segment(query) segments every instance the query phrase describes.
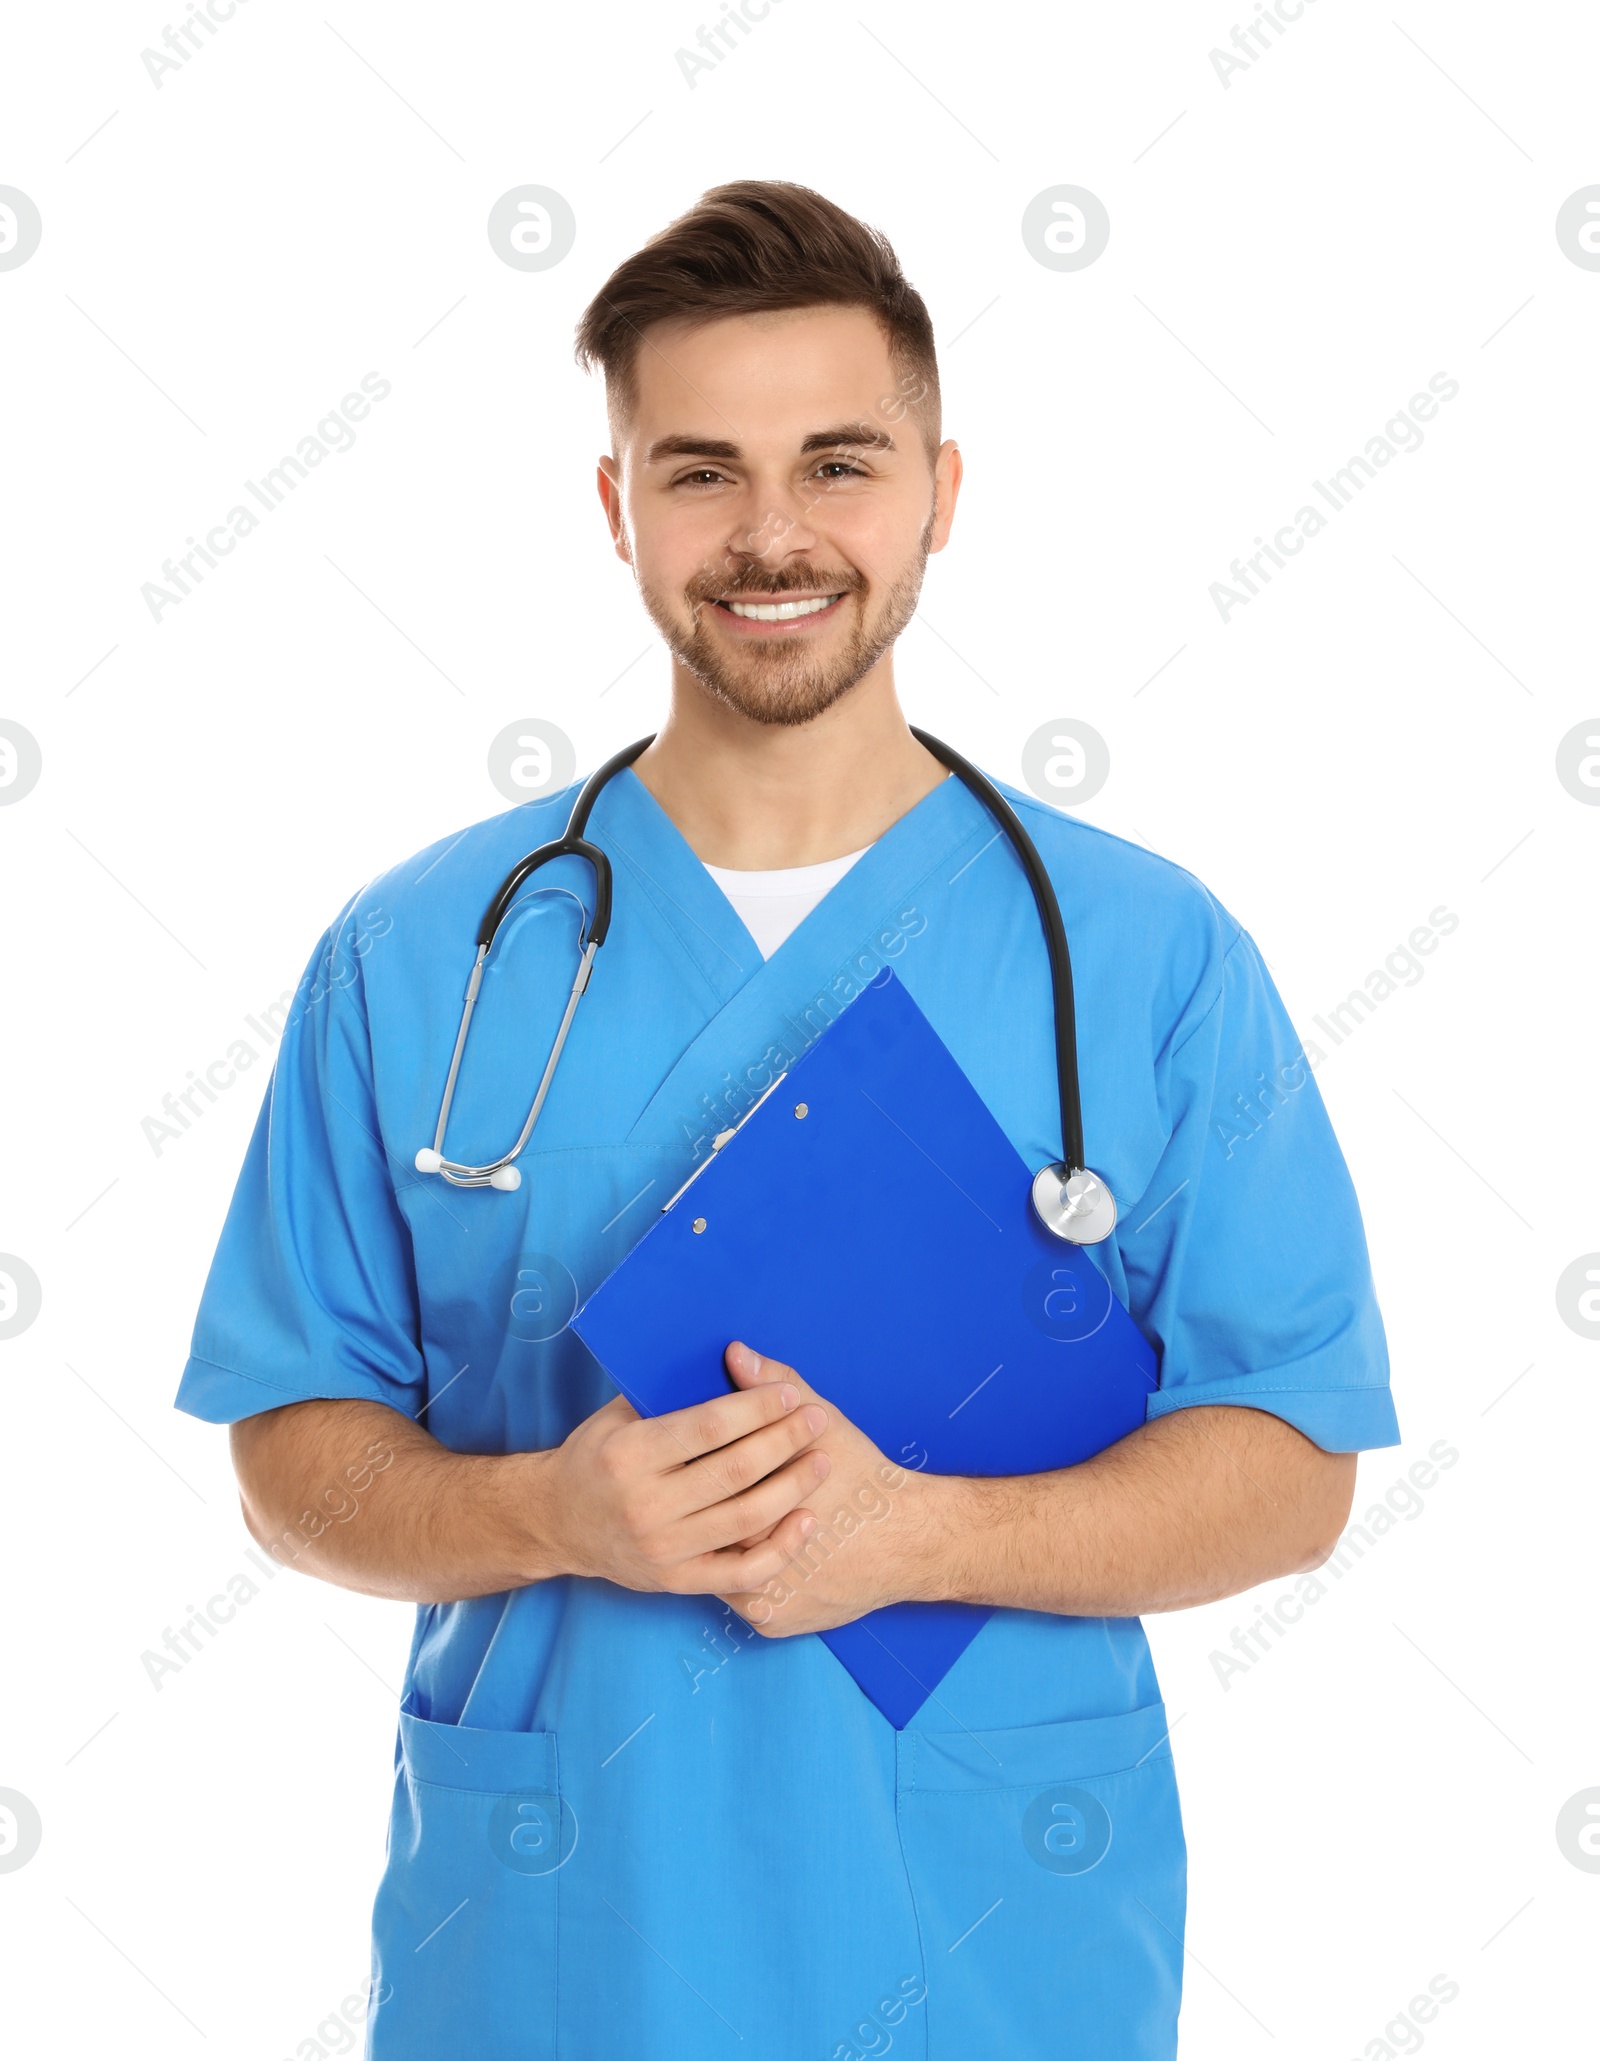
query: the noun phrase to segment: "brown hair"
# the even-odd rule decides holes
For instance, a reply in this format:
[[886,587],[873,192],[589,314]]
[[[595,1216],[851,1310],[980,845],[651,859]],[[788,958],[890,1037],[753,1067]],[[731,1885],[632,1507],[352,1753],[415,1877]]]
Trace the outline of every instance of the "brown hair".
[[823,305],[864,307],[876,318],[886,337],[901,391],[878,405],[896,421],[910,409],[919,415],[931,457],[940,439],[940,397],[933,329],[924,301],[905,277],[888,239],[809,187],[782,181],[743,180],[717,186],[619,265],[582,314],[576,330],[576,358],[585,371],[602,370],[613,431],[628,419],[637,400],[636,362],[643,334],[651,325],[668,320],[710,322],[724,316]]

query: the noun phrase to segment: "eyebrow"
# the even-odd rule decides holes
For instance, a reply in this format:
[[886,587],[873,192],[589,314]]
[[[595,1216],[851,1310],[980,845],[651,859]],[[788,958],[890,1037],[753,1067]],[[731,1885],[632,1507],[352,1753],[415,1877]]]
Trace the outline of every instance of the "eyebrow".
[[865,420],[828,430],[810,433],[802,442],[801,451],[804,455],[841,446],[879,451],[893,451],[896,447],[886,428],[871,429]]
[[[806,455],[842,448],[891,452],[897,448],[887,430],[873,428],[863,420],[812,432],[801,441],[800,453]],[[644,463],[653,464],[666,458],[695,457],[737,462],[743,454],[740,446],[732,441],[687,434],[674,434],[657,439],[648,449]]]

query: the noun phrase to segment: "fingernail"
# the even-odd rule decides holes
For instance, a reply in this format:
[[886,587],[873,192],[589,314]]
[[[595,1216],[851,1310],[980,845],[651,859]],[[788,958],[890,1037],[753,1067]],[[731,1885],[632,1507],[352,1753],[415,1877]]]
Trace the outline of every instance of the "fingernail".
[[780,1389],[780,1402],[785,1410],[791,1410],[799,1403],[799,1392],[795,1387],[789,1384],[784,1384]]
[[825,1478],[831,1469],[831,1459],[824,1453],[819,1453],[813,1456],[813,1468],[816,1478],[820,1479]]
[[827,1420],[825,1411],[818,1405],[808,1405],[804,1413],[804,1422],[813,1433],[819,1433],[825,1428]]
[[802,1517],[800,1523],[800,1532],[802,1537],[807,1537],[815,1530],[817,1521],[814,1515],[807,1514]]

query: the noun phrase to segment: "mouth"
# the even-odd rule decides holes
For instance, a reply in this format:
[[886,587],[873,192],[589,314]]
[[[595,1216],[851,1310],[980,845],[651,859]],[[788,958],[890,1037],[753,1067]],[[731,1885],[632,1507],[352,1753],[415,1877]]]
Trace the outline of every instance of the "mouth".
[[775,596],[769,599],[734,597],[716,599],[713,605],[730,624],[737,623],[744,634],[783,634],[797,624],[814,622],[831,616],[846,597],[842,592],[810,596]]

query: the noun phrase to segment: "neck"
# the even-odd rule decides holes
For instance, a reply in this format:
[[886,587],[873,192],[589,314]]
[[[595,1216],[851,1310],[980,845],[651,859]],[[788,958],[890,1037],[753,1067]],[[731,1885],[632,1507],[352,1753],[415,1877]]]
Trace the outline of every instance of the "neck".
[[735,870],[775,870],[843,856],[871,844],[946,777],[945,768],[913,738],[900,709],[887,656],[825,714],[802,726],[760,725],[713,699],[694,677],[675,665],[670,717],[654,742],[634,765],[634,771],[697,855],[706,863]]

